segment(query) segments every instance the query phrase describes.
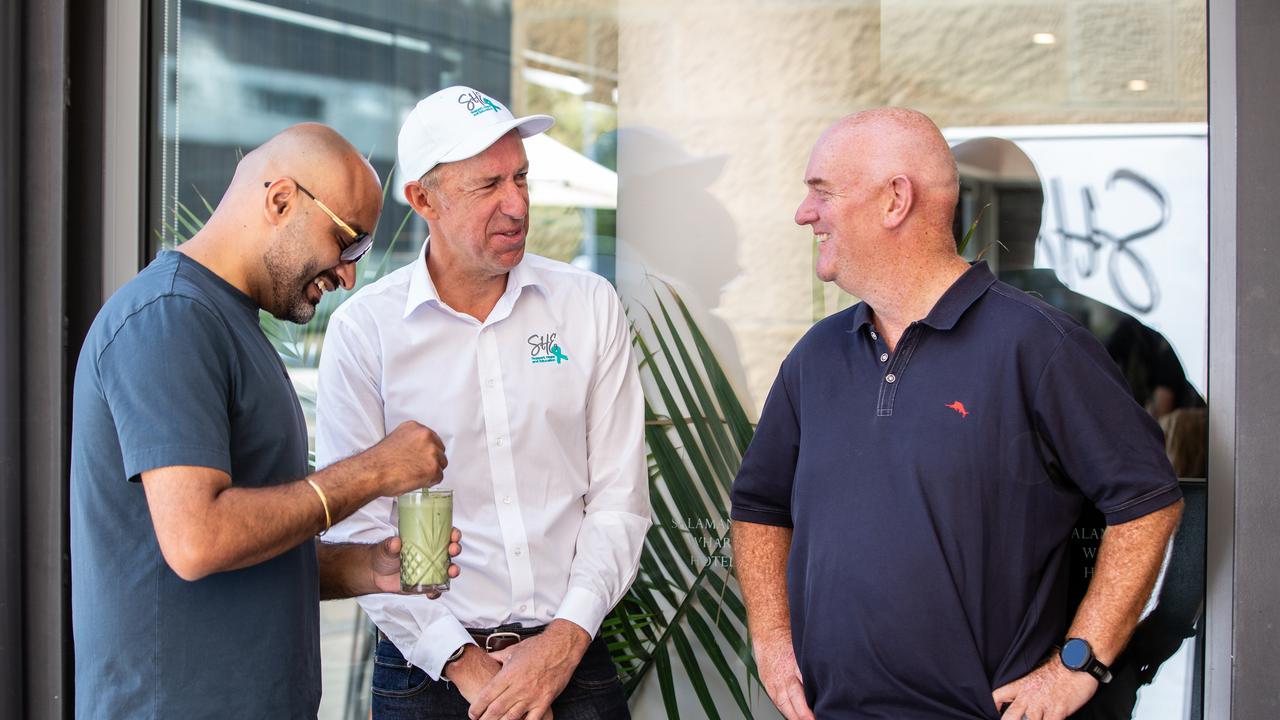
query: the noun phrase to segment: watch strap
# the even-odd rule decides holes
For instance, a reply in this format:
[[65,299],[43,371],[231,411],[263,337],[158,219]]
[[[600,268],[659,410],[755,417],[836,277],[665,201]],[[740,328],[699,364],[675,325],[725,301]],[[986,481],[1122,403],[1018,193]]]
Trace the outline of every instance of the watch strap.
[[1101,683],[1105,684],[1111,681],[1112,675],[1108,667],[1095,658],[1091,658],[1083,670],[1091,675]]

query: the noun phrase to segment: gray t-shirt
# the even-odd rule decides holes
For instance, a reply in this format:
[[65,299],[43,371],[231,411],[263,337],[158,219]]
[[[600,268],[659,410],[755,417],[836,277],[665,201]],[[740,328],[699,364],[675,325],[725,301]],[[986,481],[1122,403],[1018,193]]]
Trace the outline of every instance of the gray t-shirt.
[[306,422],[283,364],[258,326],[258,309],[250,298],[183,254],[166,251],[108,301],[94,321],[80,356],[75,377],[71,469],[71,546],[77,718],[314,718],[320,701],[320,678],[317,556],[313,540],[260,564],[187,583],[170,570],[160,552],[139,474],[150,469],[183,465],[209,467],[228,472],[235,487],[267,486],[301,479],[307,472]]

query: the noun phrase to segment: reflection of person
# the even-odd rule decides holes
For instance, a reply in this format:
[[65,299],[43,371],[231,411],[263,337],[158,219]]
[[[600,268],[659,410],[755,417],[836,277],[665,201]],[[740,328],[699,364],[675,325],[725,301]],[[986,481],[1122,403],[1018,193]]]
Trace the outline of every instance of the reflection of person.
[[[614,290],[597,275],[523,252],[530,219],[523,137],[548,129],[553,121],[545,115],[514,119],[503,105],[470,88],[450,87],[419,102],[401,129],[399,155],[405,197],[431,229],[419,259],[360,291],[335,312],[326,338],[319,376],[317,456],[321,465],[373,444],[400,419],[416,418],[442,431],[451,462],[444,486],[453,489],[455,521],[468,538],[462,579],[436,604],[395,596],[369,596],[360,602],[382,633],[372,682],[374,717],[550,717],[623,717],[628,712],[615,669],[597,629],[634,578],[649,517],[642,430],[644,408],[625,315]],[[370,542],[389,534],[390,498],[373,502],[334,530],[339,536]]]
[[1191,408],[1179,408],[1161,417],[1159,421],[1166,438],[1166,451],[1178,477],[1191,478],[1207,478],[1207,410],[1202,407]]
[[983,160],[1021,168],[1025,178],[1035,189],[1017,193],[1017,207],[1001,207],[1002,214],[1009,212],[1009,223],[1002,216],[998,228],[998,276],[1001,281],[1031,293],[1069,315],[1100,340],[1119,367],[1137,402],[1159,419],[1178,408],[1203,406],[1203,400],[1187,379],[1176,353],[1166,338],[1131,315],[1068,288],[1050,268],[1034,267],[1043,196],[1033,164],[1017,146],[1008,140],[981,137],[958,145],[952,150],[958,159]]
[[[1166,451],[1176,475],[1181,478],[1204,478],[1206,445],[1203,400],[1186,378],[1181,364],[1166,338],[1131,315],[1068,288],[1051,269],[1033,267],[1043,196],[1030,159],[1012,142],[991,137],[964,142],[952,149],[958,160],[998,156],[1004,163],[1023,167],[1027,180],[1034,181],[1035,191],[1022,191],[1014,222],[999,223],[999,279],[1032,294],[1071,316],[1102,342],[1117,365],[1135,400],[1157,418],[1164,433]],[[1195,626],[1202,606],[1204,569],[1203,536],[1199,514],[1191,514],[1171,546],[1169,567],[1174,570],[1165,574],[1154,608],[1137,626],[1128,645],[1112,665],[1113,676],[1074,717],[1078,720],[1131,717],[1140,686],[1151,682],[1160,666],[1196,631]],[[1087,507],[1079,523],[1087,538],[1104,523],[1100,514]],[[1079,566],[1072,569],[1069,598],[1077,600],[1085,593]],[[1202,498],[1193,495],[1186,500],[1192,510]],[[1089,560],[1080,552],[1074,558],[1077,563]],[[1010,207],[1002,201],[1002,214]]]
[[[864,301],[815,325],[784,361],[733,489],[734,547],[761,679],[777,705],[790,718],[984,718],[1003,717],[1063,718],[1086,701],[1099,684],[1092,674],[1118,655],[1140,615],[1180,512],[1180,493],[1153,420],[1132,401],[1105,350],[1070,317],[994,279],[984,262],[970,266],[957,256],[950,228],[958,190],[955,163],[937,128],[919,112],[882,108],[843,118],[819,139],[806,170],[807,193],[795,221],[812,227],[820,243],[816,273]],[[1067,541],[1085,499],[1100,507],[1109,521],[1089,595],[1071,620],[1064,595]]]
[[[715,351],[726,374],[737,387],[746,387],[745,373],[739,360],[734,335],[715,309],[720,303],[721,293],[740,273],[737,257],[737,232],[733,219],[709,188],[723,172],[727,158],[723,155],[697,156],[686,151],[674,137],[655,129],[641,126],[620,128],[617,132],[619,191],[628,200],[618,214],[618,287],[624,297],[649,297],[666,285],[684,300],[699,328]],[[645,314],[639,312],[637,319],[644,329]]]
[[243,158],[225,195],[205,226],[175,252],[165,252],[107,302],[90,329],[77,366],[72,443],[71,526],[77,718],[315,717],[321,693],[317,602],[322,598],[399,589],[399,540],[367,545],[317,545],[312,537],[375,497],[437,483],[445,462],[443,446],[430,429],[408,422],[367,452],[308,477],[305,419],[281,361],[259,327],[259,307],[291,322],[307,322],[324,291],[353,283],[354,263],[367,248],[358,231],[372,229],[382,204],[377,176],[359,153],[330,128],[303,124],[286,130]]

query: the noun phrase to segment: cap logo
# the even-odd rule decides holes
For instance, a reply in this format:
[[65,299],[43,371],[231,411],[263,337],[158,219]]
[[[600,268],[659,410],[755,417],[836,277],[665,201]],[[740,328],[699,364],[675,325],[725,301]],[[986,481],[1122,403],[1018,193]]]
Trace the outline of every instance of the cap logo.
[[471,91],[471,92],[460,95],[457,103],[465,105],[472,116],[477,116],[488,111],[499,111],[497,104],[477,91]]

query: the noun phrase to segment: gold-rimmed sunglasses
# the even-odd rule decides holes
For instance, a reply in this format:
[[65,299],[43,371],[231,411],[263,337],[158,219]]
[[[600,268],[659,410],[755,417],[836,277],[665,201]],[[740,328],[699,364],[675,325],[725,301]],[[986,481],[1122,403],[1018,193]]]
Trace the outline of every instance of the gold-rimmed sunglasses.
[[[298,189],[307,196],[351,239],[346,244],[339,240],[340,252],[340,259],[346,263],[354,263],[361,259],[369,250],[373,241],[368,232],[358,232],[352,228],[312,193],[294,179],[294,182]],[[264,182],[264,188],[269,187],[273,181]]]

